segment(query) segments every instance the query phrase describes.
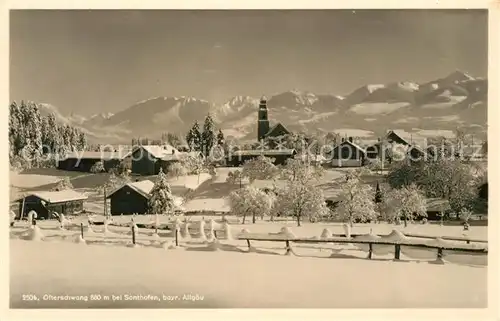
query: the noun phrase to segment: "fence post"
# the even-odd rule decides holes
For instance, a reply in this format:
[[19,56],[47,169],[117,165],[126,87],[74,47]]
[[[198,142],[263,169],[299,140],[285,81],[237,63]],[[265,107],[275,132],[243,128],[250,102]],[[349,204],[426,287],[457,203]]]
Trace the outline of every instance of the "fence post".
[[83,222],[82,223],[81,221],[80,226],[82,240],[84,237]]
[[135,225],[132,225],[132,241],[134,245],[136,244],[135,229]]
[[291,251],[290,246],[289,240],[284,241],[286,242],[286,251],[285,255],[289,255]]
[[373,249],[373,244],[371,243],[369,243],[369,250],[368,259],[372,259]]
[[400,260],[400,244],[395,244],[395,260]]
[[178,237],[179,231],[177,227],[175,229],[175,245],[178,246],[179,246],[178,239]]
[[213,232],[214,234],[214,238],[217,239],[217,231],[215,230]]
[[443,255],[443,248],[438,248],[437,257],[438,260],[441,260]]
[[250,240],[249,239],[245,240],[247,241],[248,248],[250,251],[251,247]]

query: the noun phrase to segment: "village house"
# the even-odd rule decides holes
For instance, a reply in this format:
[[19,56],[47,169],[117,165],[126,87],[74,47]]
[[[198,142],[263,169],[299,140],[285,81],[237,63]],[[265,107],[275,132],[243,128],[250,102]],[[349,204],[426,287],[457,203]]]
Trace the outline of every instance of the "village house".
[[129,183],[111,192],[107,197],[110,201],[110,215],[130,215],[135,213],[140,214],[145,214],[148,210],[148,206],[149,194],[155,184],[152,181],[148,180]]
[[297,153],[294,149],[282,149],[278,150],[246,150],[236,151],[228,155],[225,163],[229,166],[235,167],[242,166],[246,162],[250,160],[254,159],[260,156],[268,157],[273,159],[275,165],[282,165],[286,164],[287,160],[295,157]]
[[[149,204],[148,204],[154,184],[151,180],[143,180],[126,184],[121,187],[116,189],[105,197],[110,200],[110,215],[121,215],[144,214],[148,213]],[[176,206],[180,206],[181,200],[180,198],[174,196]],[[163,214],[162,212],[157,214]]]
[[427,145],[425,138],[413,134],[395,130],[390,130],[374,144],[367,147],[366,150],[367,158],[370,160],[380,159],[386,161],[391,161],[391,148],[396,145],[401,145],[407,147],[404,151],[406,155],[410,156],[410,159],[415,160],[421,160],[425,158],[427,153],[425,149]]
[[330,164],[334,167],[359,167],[365,165],[366,157],[366,150],[361,147],[353,142],[353,138],[349,137],[347,140],[343,139],[341,143],[333,148],[333,149],[330,153],[329,158]]
[[54,217],[53,214],[55,212],[66,215],[71,214],[77,214],[83,212],[83,204],[87,197],[86,195],[72,190],[64,190],[60,191],[48,191],[34,192],[16,201],[19,203],[17,219],[21,217],[27,217],[27,214],[31,211],[36,211],[38,219],[50,219]]
[[170,155],[174,155],[180,152],[171,145],[140,145],[135,147],[132,151],[131,156],[131,170],[133,174],[142,175],[157,175],[165,162],[161,160]]
[[61,170],[73,171],[90,172],[92,167],[98,162],[102,162],[105,170],[107,171],[118,166],[122,162],[124,162],[126,166],[130,166],[131,158],[130,160],[131,152],[117,150],[115,151],[86,151],[74,152],[67,155],[62,159],[58,161],[57,168]]

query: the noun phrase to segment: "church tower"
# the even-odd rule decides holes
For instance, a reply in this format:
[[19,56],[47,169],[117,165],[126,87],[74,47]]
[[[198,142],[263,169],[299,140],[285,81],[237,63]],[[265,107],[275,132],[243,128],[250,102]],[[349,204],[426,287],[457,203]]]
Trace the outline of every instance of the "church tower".
[[269,131],[269,122],[268,118],[267,101],[266,97],[263,96],[260,101],[259,105],[258,116],[258,138],[257,136],[258,141],[261,141]]

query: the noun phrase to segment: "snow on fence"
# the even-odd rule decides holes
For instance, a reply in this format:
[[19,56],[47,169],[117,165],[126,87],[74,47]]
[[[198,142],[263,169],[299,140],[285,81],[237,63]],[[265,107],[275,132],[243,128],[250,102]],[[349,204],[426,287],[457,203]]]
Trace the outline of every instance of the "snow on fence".
[[249,252],[254,249],[250,241],[275,242],[285,242],[286,255],[294,254],[290,243],[299,243],[314,244],[323,243],[346,244],[356,244],[357,248],[368,253],[368,259],[372,259],[374,254],[386,255],[393,251],[395,260],[401,260],[401,252],[412,259],[430,260],[435,259],[437,263],[443,263],[443,257],[449,261],[455,263],[481,265],[487,265],[487,258],[488,250],[487,245],[481,244],[470,244],[470,241],[476,241],[484,243],[486,241],[455,238],[448,237],[447,240],[462,241],[466,241],[468,244],[457,245],[444,241],[444,238],[437,238],[425,236],[411,236],[418,238],[432,238],[434,241],[412,240],[407,238],[408,235],[404,235],[400,232],[395,232],[383,237],[371,234],[357,235],[353,235],[349,238],[333,235],[330,238],[323,234],[322,237],[304,238],[293,237],[283,233],[278,233],[270,235],[252,234],[246,232],[237,237],[238,240],[246,240]]

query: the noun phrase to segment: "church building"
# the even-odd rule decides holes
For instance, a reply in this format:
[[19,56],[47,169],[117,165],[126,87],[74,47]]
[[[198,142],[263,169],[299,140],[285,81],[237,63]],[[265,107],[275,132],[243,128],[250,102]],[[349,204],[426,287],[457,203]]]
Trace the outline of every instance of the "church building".
[[258,116],[257,139],[259,141],[265,140],[270,138],[274,138],[286,135],[291,133],[280,123],[278,123],[271,127],[269,121],[268,117],[267,100],[265,97],[262,97],[259,104]]

